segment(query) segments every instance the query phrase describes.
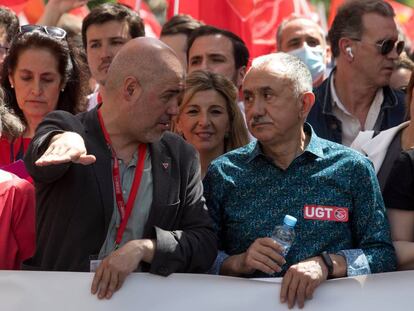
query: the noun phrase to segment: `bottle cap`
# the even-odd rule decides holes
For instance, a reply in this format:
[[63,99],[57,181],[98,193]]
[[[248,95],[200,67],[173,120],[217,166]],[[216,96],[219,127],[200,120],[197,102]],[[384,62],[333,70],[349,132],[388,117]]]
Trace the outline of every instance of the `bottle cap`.
[[289,225],[287,226],[294,227],[296,225],[297,221],[298,220],[294,217],[289,215],[286,215],[284,218],[284,224]]

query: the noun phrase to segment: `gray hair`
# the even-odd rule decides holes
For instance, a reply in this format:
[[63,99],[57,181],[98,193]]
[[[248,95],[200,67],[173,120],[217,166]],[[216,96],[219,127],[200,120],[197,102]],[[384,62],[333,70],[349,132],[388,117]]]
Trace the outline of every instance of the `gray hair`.
[[310,73],[306,65],[298,58],[289,54],[281,52],[264,55],[256,58],[255,58],[252,63],[251,69],[270,69],[275,72],[284,75],[291,83],[294,92],[297,97],[306,92],[312,92],[312,78]]

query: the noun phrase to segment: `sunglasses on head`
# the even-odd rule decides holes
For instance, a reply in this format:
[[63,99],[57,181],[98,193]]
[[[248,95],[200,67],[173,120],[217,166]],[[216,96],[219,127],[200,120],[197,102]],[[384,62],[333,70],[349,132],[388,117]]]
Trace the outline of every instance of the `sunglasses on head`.
[[22,34],[37,31],[45,33],[50,36],[58,39],[61,40],[66,38],[66,32],[64,29],[57,27],[53,26],[33,25],[25,25],[19,27],[19,33]]
[[401,54],[403,50],[405,45],[404,41],[401,41],[389,39],[385,39],[385,40],[376,43],[376,45],[381,55],[385,55],[389,54],[396,46],[396,51],[399,56]]

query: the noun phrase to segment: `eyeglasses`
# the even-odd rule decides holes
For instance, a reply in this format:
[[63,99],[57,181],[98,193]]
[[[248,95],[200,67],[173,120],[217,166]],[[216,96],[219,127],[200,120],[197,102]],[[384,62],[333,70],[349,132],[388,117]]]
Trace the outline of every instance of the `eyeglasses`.
[[[383,40],[375,43],[379,53],[384,56],[390,53],[395,48],[398,55],[400,55],[404,49],[405,43],[404,41],[401,41],[389,39],[385,39]],[[351,40],[363,42],[362,41],[362,40],[354,38]]]
[[50,36],[51,36],[60,40],[62,40],[66,38],[66,32],[64,29],[57,27],[53,26],[33,25],[25,25],[19,27],[19,33],[22,34],[30,32],[39,31],[45,33]]

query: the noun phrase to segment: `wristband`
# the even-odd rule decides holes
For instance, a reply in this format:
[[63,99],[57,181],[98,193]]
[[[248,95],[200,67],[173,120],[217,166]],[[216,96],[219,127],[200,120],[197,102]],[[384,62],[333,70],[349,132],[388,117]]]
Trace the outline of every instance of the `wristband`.
[[332,278],[333,276],[333,272],[334,268],[332,259],[326,251],[323,251],[320,255],[320,256],[322,259],[327,268],[328,272],[328,278]]

